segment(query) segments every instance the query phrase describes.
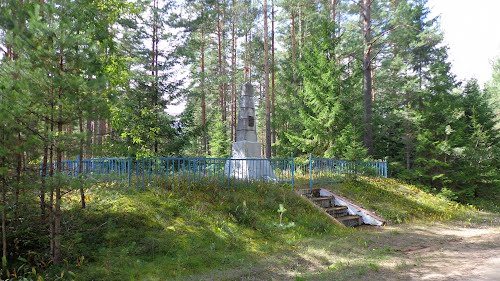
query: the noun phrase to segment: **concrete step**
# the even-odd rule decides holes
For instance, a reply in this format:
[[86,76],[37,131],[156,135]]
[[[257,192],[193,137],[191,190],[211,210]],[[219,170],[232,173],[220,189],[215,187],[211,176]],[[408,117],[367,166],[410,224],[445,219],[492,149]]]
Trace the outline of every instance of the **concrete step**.
[[[324,213],[328,214],[331,220],[337,224],[349,227],[354,227],[362,225],[374,225],[381,226],[385,224],[385,220],[374,213],[367,210],[359,206],[345,198],[332,192],[329,190],[322,188],[317,188],[313,189],[301,189],[296,192],[312,205],[319,209]],[[350,212],[357,215],[351,215]]]
[[337,218],[337,220],[344,224],[345,226],[350,227],[358,226],[362,224],[363,224],[362,218],[360,216],[356,215],[347,215],[349,216],[345,216]]
[[309,199],[317,205],[323,208],[329,208],[333,206],[334,206],[334,197],[332,196],[328,196],[330,197],[313,197]]
[[333,206],[335,207],[325,208],[325,211],[332,216],[336,218],[349,215],[348,214],[348,208],[345,206]]
[[305,196],[309,198],[314,197],[320,197],[320,190],[318,189],[301,189],[297,191],[299,195]]
[[312,191],[309,189],[301,189],[297,190],[297,192],[299,195],[311,197],[312,195]]

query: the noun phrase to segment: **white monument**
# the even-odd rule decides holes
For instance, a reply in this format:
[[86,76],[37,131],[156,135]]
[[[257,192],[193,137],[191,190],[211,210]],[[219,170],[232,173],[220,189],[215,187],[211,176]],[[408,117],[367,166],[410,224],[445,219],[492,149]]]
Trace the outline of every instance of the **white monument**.
[[232,156],[230,160],[226,161],[225,168],[225,175],[239,179],[255,179],[276,180],[274,173],[269,160],[262,158],[261,151],[262,144],[257,139],[256,129],[255,106],[253,98],[253,86],[248,82],[243,84],[239,103],[240,107],[238,117],[236,135],[236,141],[232,145]]

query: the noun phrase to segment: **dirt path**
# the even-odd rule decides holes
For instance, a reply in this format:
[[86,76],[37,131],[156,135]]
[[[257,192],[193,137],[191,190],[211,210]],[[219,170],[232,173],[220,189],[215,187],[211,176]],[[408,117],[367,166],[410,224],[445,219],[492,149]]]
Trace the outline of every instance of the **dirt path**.
[[407,234],[399,239],[394,239],[391,244],[403,254],[401,263],[395,267],[400,266],[402,270],[396,270],[398,279],[407,280],[500,280],[500,227],[478,227],[474,228],[438,225],[425,226],[409,227],[403,231]]

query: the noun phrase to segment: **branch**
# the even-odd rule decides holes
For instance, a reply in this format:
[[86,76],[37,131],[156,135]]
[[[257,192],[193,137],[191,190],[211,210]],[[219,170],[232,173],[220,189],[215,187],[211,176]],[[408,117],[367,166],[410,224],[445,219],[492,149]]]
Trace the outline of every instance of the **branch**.
[[5,49],[1,46],[0,45],[0,50],[4,52],[5,56],[6,55],[8,54],[6,49]]
[[372,41],[368,43],[368,50],[371,52],[375,42],[379,40],[383,35],[387,34],[387,33],[392,31],[399,27],[399,25],[397,25],[393,27],[382,32],[378,35],[372,39]]
[[372,57],[369,62],[371,67],[372,63],[376,58],[383,50],[384,49],[381,49],[373,56]]
[[39,137],[42,141],[47,142],[48,140],[48,138],[44,135],[43,135],[37,130],[31,127],[27,124],[21,120],[21,117],[17,116],[11,112],[10,112],[12,116],[14,116],[17,120],[17,122],[20,122],[23,127]]
[[385,30],[373,38],[371,42],[369,42],[369,45],[372,45],[377,41],[384,35],[394,30],[400,26],[398,25],[397,25],[393,27],[386,30]]
[[364,10],[363,6],[362,6],[360,1],[351,0],[351,3],[352,1],[355,5],[359,6],[362,10]]

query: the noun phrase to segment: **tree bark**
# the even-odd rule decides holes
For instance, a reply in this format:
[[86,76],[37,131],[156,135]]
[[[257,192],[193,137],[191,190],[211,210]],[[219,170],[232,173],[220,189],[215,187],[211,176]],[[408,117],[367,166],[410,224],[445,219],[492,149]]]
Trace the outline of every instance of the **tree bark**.
[[2,220],[1,225],[2,223],[2,257],[6,259],[8,254],[7,249],[7,237],[6,224],[7,218],[6,214],[7,206],[7,189],[4,177],[0,177],[0,182],[2,189]]
[[336,19],[336,7],[339,0],[331,0],[331,15],[332,21],[335,25]]
[[[159,28],[158,23],[158,0],[153,0],[153,23],[152,46],[152,62],[151,73],[153,77],[153,89],[152,103],[155,113],[156,122],[159,122],[158,113],[158,106],[160,97],[159,96],[158,82],[159,76],[158,62],[159,52],[158,50],[159,46],[159,37],[158,32]],[[158,141],[156,137],[153,144],[153,150],[155,154],[158,152]]]
[[[83,171],[83,160],[84,144],[84,140],[83,137],[80,141],[79,148],[79,153],[78,174],[81,178],[81,175]],[[83,209],[86,208],[85,195],[83,187],[80,187],[80,192],[81,206]],[[79,123],[79,129],[81,134],[83,135],[84,131],[83,124],[83,115],[81,111],[80,110]]]
[[89,118],[87,118],[86,125],[86,158],[90,158],[89,159],[93,157],[92,153],[93,135],[92,120]]
[[45,144],[43,150],[42,166],[41,175],[41,185],[39,197],[40,197],[40,205],[41,217],[44,217],[45,215],[46,204],[45,200],[46,180],[47,172],[48,152],[48,146],[49,145]]
[[[271,117],[274,121],[275,109],[275,27],[274,12],[275,14],[274,5],[274,0],[272,0],[271,3],[271,73],[272,77],[271,88],[272,89],[271,96]],[[275,126],[272,126],[272,138],[271,140],[272,144],[276,143],[276,130]]]
[[237,103],[236,76],[236,36],[235,27],[236,23],[235,0],[232,0],[232,22],[231,33],[232,41],[231,56],[232,54],[231,61],[231,72],[232,72],[231,91],[231,141],[236,141],[236,137],[237,115],[236,117]]
[[374,154],[373,138],[372,101],[372,61],[371,63],[372,57],[371,53],[372,47],[371,20],[371,6],[372,0],[363,0],[362,3],[362,12],[361,10],[363,26],[364,47],[363,60],[363,83],[364,117],[364,144],[368,151],[369,156]]
[[294,8],[292,6],[291,15],[291,41],[292,61],[292,76],[293,82],[294,96],[297,96],[298,87],[298,83],[296,75],[296,34],[295,29],[296,31],[295,25],[296,17]]
[[106,133],[106,120],[104,119],[100,119],[102,120],[99,120],[98,134],[97,139],[97,143],[100,147],[103,143],[104,136]]
[[245,34],[245,47],[244,66],[244,81],[247,82],[251,82],[251,70],[249,54],[250,54],[250,49],[249,44],[250,40],[249,38],[251,35],[251,30],[247,30],[247,31]]
[[[54,252],[54,207],[53,209],[54,203],[54,186],[52,181],[50,185],[49,204],[49,225],[50,247],[50,253],[53,258]],[[53,159],[54,151],[54,142],[55,141],[51,140],[49,152],[49,177],[53,178],[54,172],[54,163]],[[54,132],[54,112],[55,104],[53,96],[53,89],[51,89],[51,105],[50,130],[51,136]]]
[[299,4],[299,23],[300,39],[299,58],[302,58],[302,51],[304,46],[305,38],[305,26],[304,15],[305,3],[301,3],[303,4]]
[[223,77],[223,73],[222,50],[222,38],[223,20],[221,17],[222,12],[219,3],[217,2],[218,13],[217,14],[218,18],[217,23],[217,29],[218,51],[218,58],[219,92],[219,104],[221,112],[221,119],[223,122],[226,121],[226,113],[225,100],[224,83],[222,79]]
[[267,8],[267,0],[264,0],[263,5],[264,27],[264,57],[265,79],[265,98],[266,120],[266,152],[265,154],[266,158],[271,158],[271,127],[270,104],[269,81],[269,54],[268,48],[269,50],[268,37],[268,31]]
[[[23,153],[21,152],[17,152],[19,153],[16,153],[17,162],[16,167],[16,179],[14,205],[14,221],[17,221],[18,217],[19,199],[21,180],[22,172],[23,167],[22,166],[23,160],[22,162]],[[21,146],[21,134],[22,133],[18,132],[17,141],[18,139],[18,146]]]
[[[208,152],[208,141],[207,137],[206,118],[206,104],[205,81],[205,46],[204,29],[202,26],[201,31],[201,80],[200,84],[201,98],[201,119],[202,131],[203,152],[206,156]],[[202,11],[203,16],[204,11]]]
[[[61,187],[62,183],[57,182],[55,189],[55,193],[54,216],[53,214],[54,222],[53,247],[53,260],[54,264],[60,264],[62,260],[61,253],[61,215],[62,217],[61,208]],[[63,131],[63,118],[62,114],[63,110],[62,102],[63,90],[62,86],[59,87],[58,99],[60,103],[58,110],[57,131],[60,136]],[[62,173],[62,156],[63,154],[62,147],[58,139],[58,143],[56,147],[56,151],[57,171],[58,174]],[[61,50],[60,63],[59,65],[61,72],[64,72],[64,67],[63,50]]]

